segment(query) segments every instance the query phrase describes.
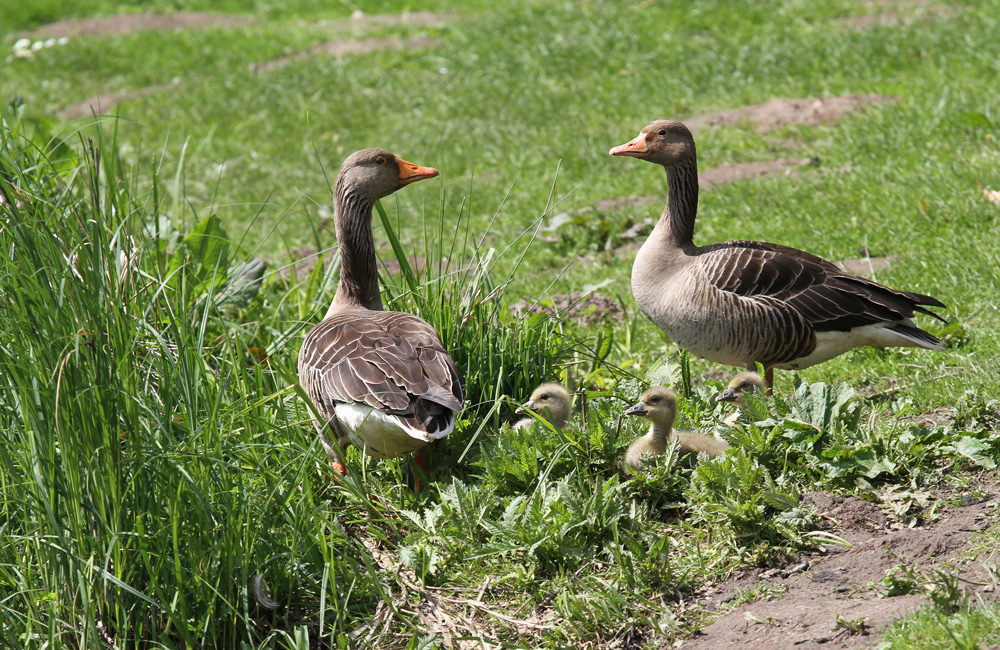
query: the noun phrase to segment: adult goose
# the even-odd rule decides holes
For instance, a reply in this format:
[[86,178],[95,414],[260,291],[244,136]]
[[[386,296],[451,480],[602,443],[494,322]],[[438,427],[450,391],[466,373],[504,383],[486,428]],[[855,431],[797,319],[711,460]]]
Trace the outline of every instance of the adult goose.
[[[343,164],[335,182],[335,225],[341,261],[340,285],[323,320],[308,333],[298,356],[299,380],[323,421],[316,424],[328,453],[342,473],[338,449],[353,442],[366,453],[377,458],[390,458],[416,451],[432,440],[447,436],[454,428],[456,414],[463,408],[464,392],[458,372],[435,330],[426,322],[411,314],[383,310],[377,279],[376,259],[371,224],[374,203],[408,184],[438,175],[435,169],[409,163],[381,149],[366,149],[350,155]],[[332,434],[334,445],[327,439],[326,432]]]
[[633,262],[632,286],[636,302],[643,313],[682,347],[711,361],[753,369],[758,361],[764,366],[767,386],[773,386],[773,368],[800,369],[828,360],[858,346],[942,348],[942,342],[910,321],[916,311],[938,317],[924,306],[945,307],[941,302],[927,295],[895,290],[846,272],[826,260],[794,248],[756,241],[735,241],[699,246],[692,244],[698,201],[698,186],[695,141],[682,122],[662,120],[646,126],[635,139],[609,150],[610,155],[635,157],[661,165],[666,169],[669,197],[664,212]]
[[[560,429],[564,428],[571,414],[571,397],[567,390],[561,385],[554,383],[543,383],[534,389],[528,401],[516,410],[516,414],[526,413],[528,410],[533,411],[544,417]],[[528,417],[517,421],[514,425],[515,429],[525,428],[536,422],[534,418]]]
[[651,422],[648,433],[637,438],[630,446],[625,455],[624,463],[634,469],[641,469],[643,454],[658,455],[665,453],[668,442],[676,441],[685,453],[704,453],[713,456],[729,448],[728,442],[711,436],[687,431],[672,431],[677,409],[677,399],[674,392],[664,387],[653,387],[643,393],[639,402],[627,409],[625,415],[641,417]]

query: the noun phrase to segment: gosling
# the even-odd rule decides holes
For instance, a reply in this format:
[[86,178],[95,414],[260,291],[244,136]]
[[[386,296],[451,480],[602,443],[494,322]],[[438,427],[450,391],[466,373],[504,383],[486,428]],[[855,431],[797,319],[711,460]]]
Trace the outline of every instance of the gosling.
[[734,404],[741,410],[745,410],[746,406],[745,395],[755,393],[758,395],[763,395],[767,392],[767,387],[763,379],[758,373],[749,371],[737,373],[729,383],[726,389],[715,398],[717,402],[730,402]]
[[[529,410],[541,415],[559,429],[564,429],[570,417],[571,409],[571,397],[567,390],[561,385],[554,383],[544,383],[536,388],[532,393],[528,401],[516,410],[516,414],[525,413]],[[514,425],[515,429],[526,428],[537,421],[529,416],[518,421]]]
[[643,393],[639,402],[626,410],[625,415],[639,416],[651,422],[649,432],[635,440],[625,454],[625,463],[634,469],[642,469],[642,457],[644,453],[659,455],[665,452],[668,442],[677,441],[682,450],[687,453],[704,453],[713,456],[727,449],[729,445],[725,441],[711,436],[685,431],[673,432],[672,427],[676,417],[677,399],[673,391],[663,387],[654,387]]

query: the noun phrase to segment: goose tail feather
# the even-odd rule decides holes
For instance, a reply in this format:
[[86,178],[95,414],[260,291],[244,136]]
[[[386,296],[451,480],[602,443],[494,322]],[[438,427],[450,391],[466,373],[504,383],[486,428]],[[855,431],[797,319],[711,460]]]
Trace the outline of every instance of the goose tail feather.
[[936,350],[945,350],[943,342],[939,339],[931,334],[917,327],[905,324],[897,324],[890,328],[895,332],[913,342],[915,346],[927,349]]

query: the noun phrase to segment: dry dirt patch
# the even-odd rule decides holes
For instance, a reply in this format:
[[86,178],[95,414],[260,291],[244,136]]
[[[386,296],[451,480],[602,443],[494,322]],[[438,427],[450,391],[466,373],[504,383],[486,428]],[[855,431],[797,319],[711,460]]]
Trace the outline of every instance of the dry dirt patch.
[[68,19],[47,25],[21,35],[29,37],[57,38],[76,35],[89,36],[114,36],[142,31],[149,31],[175,29],[202,29],[214,27],[229,27],[254,23],[253,17],[228,14],[192,12],[168,13],[124,14],[109,17],[86,19]]
[[865,257],[845,259],[836,263],[842,269],[855,275],[871,278],[877,273],[891,268],[894,259],[893,255],[884,257]]
[[[378,50],[388,49],[392,50],[421,48],[439,45],[441,41],[425,37],[400,38],[386,37],[355,40],[340,40],[322,44],[256,65],[254,71],[266,71],[282,67],[295,61],[319,55],[340,56],[355,54],[362,54]],[[420,26],[441,24],[452,19],[452,15],[427,11],[396,14],[369,15],[358,12],[350,20],[323,21],[341,27],[349,25],[366,29],[396,25]]]
[[136,99],[170,88],[173,84],[150,86],[130,91],[112,92],[104,93],[70,105],[58,111],[57,116],[64,120],[70,120],[88,116],[92,114],[107,114],[112,107],[123,100]]
[[[230,26],[253,23],[253,18],[243,16],[189,12],[171,14],[130,14],[105,18],[61,21],[41,28],[30,34],[36,37],[56,37],[73,34],[101,36],[124,34],[142,30],[173,29],[197,29],[219,26]],[[254,66],[255,72],[266,71],[282,67],[295,61],[319,55],[338,56],[361,54],[384,49],[415,49],[438,45],[440,41],[426,37],[400,38],[387,37],[336,41],[316,46]],[[120,101],[140,98],[169,88],[171,84],[158,84],[138,89],[103,93],[65,107],[57,113],[60,119],[69,120],[107,112]],[[352,24],[364,29],[400,24],[415,25],[439,24],[451,16],[432,12],[411,12],[409,13],[371,16],[360,14],[348,20],[331,21],[339,25]]]
[[580,292],[573,292],[569,294],[561,294],[553,295],[542,304],[521,300],[509,307],[512,314],[522,311],[532,313],[563,314],[567,319],[578,320],[586,324],[592,324],[610,318],[614,320],[620,320],[624,314],[622,307],[618,303],[598,292],[587,294]]
[[[743,162],[727,164],[705,170],[699,172],[698,181],[701,190],[710,190],[720,185],[777,174],[794,174],[797,167],[810,162],[789,158],[784,158],[776,160]],[[667,194],[652,196],[648,195],[610,198],[597,201],[590,206],[599,212],[607,212],[653,204],[666,204]]]
[[415,26],[439,24],[453,19],[452,14],[423,11],[415,11],[396,14],[365,14],[357,11],[349,20],[340,19],[331,21],[319,21],[320,26],[329,24],[340,26],[347,24],[357,25],[364,28],[390,26],[402,24]]
[[[707,191],[721,185],[778,174],[795,175],[799,166],[810,163],[810,161],[788,158],[769,161],[754,161],[726,164],[699,172],[698,179],[700,190]],[[609,198],[599,200],[583,210],[592,209],[604,213],[654,204],[664,205],[667,200],[667,194],[651,196],[647,195]],[[629,238],[626,233],[622,238]]]
[[[760,104],[692,117],[683,121],[693,130],[710,126],[737,124],[748,122],[755,124],[761,133],[767,133],[787,124],[816,125],[835,121],[848,113],[870,106],[895,101],[893,96],[873,94],[863,94],[821,98],[794,99],[776,98]],[[783,158],[770,161],[754,161],[724,165],[699,172],[699,187],[706,190],[722,184],[755,178],[778,173],[793,174],[798,166],[815,162]],[[666,201],[666,195],[648,196],[618,197],[601,200],[590,206],[599,211],[609,211]],[[783,149],[793,149],[801,144],[794,141],[783,140],[780,144]]]
[[961,10],[961,7],[936,5],[926,0],[873,0],[864,3],[867,9],[875,9],[873,13],[851,16],[833,21],[835,24],[845,26],[850,29],[859,30],[866,30],[876,26],[887,27],[895,27],[908,21],[915,20],[925,21],[948,17]]
[[399,38],[388,37],[354,40],[336,41],[319,45],[254,66],[255,72],[268,71],[288,65],[296,61],[319,55],[335,56],[336,57],[355,54],[362,54],[380,50],[392,50],[425,48],[441,44],[439,40],[426,37]]
[[794,168],[800,165],[803,161],[787,158],[768,161],[756,161],[727,164],[700,172],[698,178],[700,189],[710,189],[715,186],[779,173],[790,174],[794,173]]
[[[990,517],[996,514],[998,487],[990,483],[985,499],[970,505],[945,509],[939,520],[920,528],[893,528],[880,507],[857,497],[840,498],[821,493],[806,495],[804,502],[813,505],[832,522],[831,532],[847,540],[854,546],[827,545],[828,555],[809,558],[807,570],[790,575],[766,578],[760,569],[722,585],[717,594],[718,602],[732,596],[739,589],[762,583],[786,589],[785,596],[775,601],[750,603],[734,609],[695,636],[684,640],[683,648],[698,650],[738,647],[742,650],[773,650],[788,648],[809,650],[851,648],[876,644],[887,624],[923,605],[926,599],[916,594],[882,598],[874,584],[900,563],[924,572],[936,566],[947,566],[949,572],[962,571],[966,580],[991,583],[983,564],[997,561],[996,552],[989,558],[981,556],[974,562],[965,558],[961,549],[975,536],[988,526]],[[852,636],[847,630],[835,630],[838,619],[866,619],[865,634]],[[995,598],[996,594],[988,587],[963,582],[963,586],[984,597]]]
[[835,121],[846,114],[870,106],[893,101],[895,97],[879,94],[859,94],[833,97],[798,99],[775,98],[760,104],[693,117],[684,122],[693,130],[707,126],[737,124],[747,122],[755,123],[760,133],[766,133],[788,124],[818,125]]

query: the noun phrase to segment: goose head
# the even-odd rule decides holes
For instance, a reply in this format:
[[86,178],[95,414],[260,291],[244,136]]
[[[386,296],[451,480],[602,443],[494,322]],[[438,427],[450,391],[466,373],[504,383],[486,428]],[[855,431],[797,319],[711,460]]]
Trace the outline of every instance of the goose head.
[[641,417],[648,420],[657,425],[672,427],[676,416],[677,400],[675,393],[671,390],[664,387],[653,387],[643,393],[639,402],[628,408],[623,414]]
[[694,139],[690,131],[682,122],[671,120],[658,120],[643,128],[639,135],[627,143],[614,147],[609,151],[609,155],[635,157],[669,167],[688,160],[694,160],[696,156]]
[[410,183],[437,176],[439,172],[434,168],[417,165],[404,160],[385,150],[373,148],[356,151],[345,160],[338,175],[337,186],[342,191],[348,191],[352,194],[361,196],[371,202],[389,195]]
[[747,371],[738,373],[729,383],[726,389],[716,397],[716,402],[731,402],[743,409],[746,405],[745,395],[756,392],[762,396],[766,391],[767,387],[763,378],[756,372]]
[[571,399],[569,394],[563,386],[553,383],[546,383],[537,387],[532,393],[529,400],[514,412],[520,414],[530,410],[542,415],[546,415],[551,422],[561,427],[568,421],[571,409]]

